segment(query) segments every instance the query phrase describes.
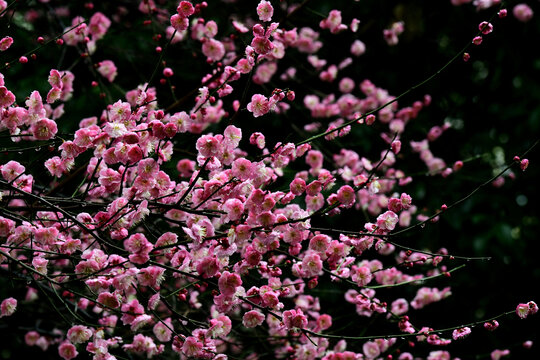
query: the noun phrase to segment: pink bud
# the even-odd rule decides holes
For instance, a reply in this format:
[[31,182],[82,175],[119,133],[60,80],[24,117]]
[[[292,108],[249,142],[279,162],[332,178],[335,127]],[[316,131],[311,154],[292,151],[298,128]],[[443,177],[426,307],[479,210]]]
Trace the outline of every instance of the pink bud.
[[401,146],[401,142],[398,140],[394,140],[391,145],[392,151],[396,154],[398,154],[400,152]]
[[463,166],[463,161],[459,160],[455,162],[453,166],[453,170],[456,171],[460,170]]
[[287,92],[287,98],[289,101],[293,101],[295,98],[295,92],[290,90],[288,91]]
[[168,67],[163,70],[163,74],[165,77],[169,77],[173,76],[174,73],[172,69]]
[[525,171],[529,164],[529,160],[527,159],[522,159],[520,163],[520,167],[522,171]]
[[484,328],[489,331],[493,331],[497,329],[499,327],[499,323],[495,320],[494,320],[484,323]]
[[479,29],[482,33],[482,34],[486,35],[492,32],[493,30],[493,25],[490,23],[486,21],[484,21],[479,24]]
[[366,124],[370,126],[371,125],[373,124],[375,120],[375,116],[372,114],[371,114],[367,116],[365,120]]
[[475,36],[477,37],[473,38],[472,43],[475,45],[480,45],[482,42],[482,37],[480,36]]

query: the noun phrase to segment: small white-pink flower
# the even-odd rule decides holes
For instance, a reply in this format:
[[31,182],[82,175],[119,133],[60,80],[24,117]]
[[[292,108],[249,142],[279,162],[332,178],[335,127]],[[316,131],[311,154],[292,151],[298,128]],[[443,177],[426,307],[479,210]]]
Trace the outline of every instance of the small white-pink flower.
[[519,317],[523,319],[527,317],[528,313],[528,306],[525,304],[519,304],[516,309],[516,313]]
[[263,314],[257,310],[252,310],[250,311],[245,313],[243,316],[242,322],[244,326],[248,328],[252,328],[258,326],[262,324],[265,318],[264,314]]
[[352,275],[352,280],[356,282],[358,286],[364,286],[368,284],[372,279],[372,275],[370,269],[366,266],[360,266],[362,267],[358,267]]
[[58,352],[61,358],[65,360],[70,360],[78,356],[78,351],[77,351],[75,346],[69,342],[66,341],[61,344],[58,349]]
[[70,342],[74,344],[78,344],[87,342],[91,337],[93,333],[92,332],[88,327],[81,325],[75,325],[69,329],[67,333],[67,337]]
[[274,10],[270,2],[265,0],[261,0],[257,7],[257,16],[258,14],[260,20],[263,21],[271,21],[271,19],[273,15]]
[[17,307],[17,301],[15,298],[11,297],[3,300],[0,306],[0,318],[6,316],[10,316],[16,311]]
[[255,94],[254,96],[253,94],[251,101],[247,106],[248,111],[252,112],[254,117],[258,117],[263,115],[269,112],[270,108],[268,99],[263,95],[259,94]]
[[380,355],[380,351],[379,347],[376,342],[372,341],[364,343],[363,348],[363,352],[367,359],[373,359],[379,356]]
[[453,331],[452,336],[454,340],[462,339],[466,337],[471,333],[471,329],[468,327],[462,327],[464,328],[460,328]]
[[394,229],[399,220],[399,217],[392,211],[386,211],[386,212],[378,216],[377,221],[377,226],[381,229],[390,231]]
[[202,50],[203,54],[213,61],[218,61],[222,59],[225,54],[225,49],[224,45],[220,41],[213,39],[208,39],[203,43]]
[[526,4],[525,3],[521,3],[516,5],[513,9],[513,14],[519,21],[523,22],[527,22],[531,20],[534,14],[532,9]]
[[110,82],[113,82],[117,75],[117,68],[112,60],[105,60],[103,61],[99,62],[97,70],[100,74]]
[[317,276],[322,270],[323,265],[320,256],[316,252],[312,252],[307,254],[304,258],[302,262],[302,269],[306,277],[310,277]]

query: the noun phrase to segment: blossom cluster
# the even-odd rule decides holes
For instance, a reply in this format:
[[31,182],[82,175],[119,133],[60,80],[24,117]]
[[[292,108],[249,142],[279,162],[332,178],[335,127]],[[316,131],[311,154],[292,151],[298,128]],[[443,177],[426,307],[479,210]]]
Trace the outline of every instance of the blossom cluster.
[[[334,9],[318,24],[300,29],[278,20],[277,13],[286,17],[303,5],[262,0],[246,14],[236,14],[229,27],[211,18],[211,11],[219,12],[219,5],[186,1],[173,4],[143,0],[132,10],[122,6],[113,12],[106,4],[97,12],[98,4],[85,3],[85,13],[69,14],[70,24],[48,41],[37,39],[42,46],[56,45],[77,53],[82,62],[92,59],[84,70],[74,65],[48,69],[48,76],[34,80],[47,85],[47,94],[35,89],[21,98],[6,66],[0,75],[0,128],[16,146],[33,146],[45,156],[38,164],[15,157],[0,161],[0,266],[25,282],[24,294],[2,300],[0,317],[12,319],[46,298],[68,310],[45,331],[36,324],[23,335],[25,344],[46,350],[53,345],[62,359],[70,360],[85,352],[97,360],[123,358],[125,351],[150,358],[164,356],[221,360],[226,358],[373,359],[394,354],[400,360],[413,359],[414,343],[430,346],[423,356],[427,359],[450,359],[449,353],[438,348],[468,336],[472,329],[458,325],[447,340],[414,316],[415,312],[453,296],[450,286],[426,285],[432,279],[446,279],[456,268],[447,249],[415,250],[392,241],[394,235],[437,220],[438,211],[420,209],[405,187],[415,180],[401,160],[404,148],[420,157],[425,174],[444,179],[459,171],[464,162],[448,163],[429,147],[452,126],[448,123],[433,126],[414,140],[405,134],[431,103],[431,95],[420,95],[410,105],[368,79],[354,79],[343,74],[358,62],[367,45],[355,38],[340,61],[328,60],[316,55],[325,44],[319,39],[324,30],[334,37],[346,32],[357,33],[361,20],[354,18],[348,26],[341,10]],[[175,75],[187,69],[169,68],[167,48],[196,54],[207,70],[196,78],[199,84],[193,93],[167,107],[153,77],[122,91],[122,97],[112,99],[109,89],[131,75],[119,59],[100,58],[100,47],[112,43],[123,12],[133,11],[165,41],[154,49],[159,56],[154,74],[164,74],[158,82],[174,91],[183,85]],[[359,344],[333,335],[336,314],[317,293],[335,286],[355,321],[376,320],[399,332],[406,341],[394,336],[358,337]],[[308,120],[299,131],[309,137],[293,143],[285,135],[276,143],[264,124],[248,132],[234,120],[241,116],[267,125],[274,117],[292,117],[299,107]],[[78,76],[98,88],[104,104],[89,117],[78,116],[74,132],[63,121],[66,109],[76,96]],[[356,128],[379,132],[382,142],[375,154],[364,154],[358,149],[344,147],[332,154],[324,145],[353,135]],[[322,89],[336,84],[336,93],[292,88],[298,68],[281,66],[289,56],[300,55]],[[407,27],[399,20],[383,31],[381,39],[394,46]],[[354,219],[348,229],[336,229],[322,225],[340,216]],[[516,315],[523,318],[538,312],[535,302],[518,305]],[[515,6],[514,16],[528,22],[533,10]],[[4,37],[0,42],[0,50],[10,52],[18,38]],[[384,292],[406,284],[412,291],[400,297]],[[485,36],[493,30],[493,24],[484,21],[479,28]],[[7,4],[0,0],[0,17],[10,15]],[[484,326],[493,331],[499,326],[493,319]],[[58,17],[70,9],[60,6],[54,10]],[[523,171],[530,164],[525,158],[518,163]],[[252,340],[264,338],[264,350]],[[292,87],[276,87],[277,79]],[[70,327],[59,320],[68,315]],[[25,16],[39,15],[31,8]]]

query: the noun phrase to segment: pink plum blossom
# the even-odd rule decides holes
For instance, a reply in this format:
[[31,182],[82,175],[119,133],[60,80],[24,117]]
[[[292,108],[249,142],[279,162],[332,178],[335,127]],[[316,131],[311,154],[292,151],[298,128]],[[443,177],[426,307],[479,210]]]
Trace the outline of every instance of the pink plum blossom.
[[104,60],[100,62],[99,62],[97,70],[100,74],[110,82],[113,82],[117,75],[117,68],[112,60]]
[[70,360],[78,356],[78,351],[77,351],[75,346],[69,342],[63,342],[58,349],[59,356],[66,360]]
[[387,211],[379,216],[377,219],[377,225],[380,229],[389,231],[393,230],[398,222],[399,218],[393,211]]
[[274,10],[270,2],[271,1],[261,0],[258,5],[257,8],[257,15],[259,16],[259,20],[267,22],[270,21],[273,15]]
[[4,51],[10,48],[13,43],[13,38],[9,36],[5,36],[4,38],[0,39],[0,51]]
[[17,309],[17,301],[15,298],[12,297],[4,299],[0,305],[0,317],[5,317],[13,315],[13,314]]
[[242,322],[244,326],[248,328],[252,328],[258,326],[262,324],[265,318],[264,314],[257,310],[253,310],[246,312],[243,316]]
[[522,3],[515,5],[512,11],[513,15],[520,21],[523,22],[527,22],[531,20],[534,14],[532,9],[526,4],[525,3]]

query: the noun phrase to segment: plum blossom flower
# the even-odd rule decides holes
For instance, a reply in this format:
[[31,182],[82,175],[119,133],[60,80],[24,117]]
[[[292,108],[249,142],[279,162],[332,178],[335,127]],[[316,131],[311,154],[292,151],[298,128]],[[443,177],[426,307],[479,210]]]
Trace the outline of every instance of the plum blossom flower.
[[227,336],[230,332],[232,328],[232,323],[229,317],[225,315],[222,315],[210,320],[210,326],[207,333],[210,337],[214,338],[219,337],[223,337]]
[[[164,349],[164,345],[157,346],[152,338],[141,334],[135,335],[131,344],[126,344],[122,346],[126,350],[141,354],[145,353],[147,358],[149,359],[156,355],[158,355],[162,353]],[[115,358],[112,356],[110,356],[105,359],[110,359]]]
[[536,314],[538,312],[538,308],[537,304],[533,301],[530,301],[526,304],[522,304],[524,303],[519,304],[516,309],[516,312],[519,317],[523,319],[530,315]]
[[453,339],[455,340],[462,339],[466,337],[471,333],[471,329],[468,327],[462,327],[464,328],[455,329],[452,334]]
[[182,32],[188,29],[189,25],[189,21],[187,17],[179,14],[175,14],[171,16],[170,21],[171,27],[178,31],[178,32]]
[[62,90],[61,89],[57,87],[54,87],[48,92],[46,100],[48,104],[51,104],[60,99],[62,94]]
[[370,269],[366,266],[361,266],[357,268],[356,269],[352,275],[352,280],[356,282],[358,286],[364,286],[368,284],[372,279],[372,275]]
[[333,9],[335,10],[331,10],[327,18],[323,19],[320,23],[320,27],[323,29],[328,29],[332,32],[331,33],[335,34],[343,30],[347,29],[347,26],[344,24],[342,24],[342,20],[341,11],[337,10]]
[[498,349],[494,349],[490,354],[490,356],[491,360],[499,360],[504,356],[510,355],[510,351],[507,349],[502,350]]
[[155,324],[153,328],[153,332],[157,339],[162,342],[167,342],[171,340],[173,327],[171,318],[168,318],[163,321],[161,321]]
[[520,169],[523,171],[525,171],[529,165],[529,160],[527,159],[522,159],[520,162]]
[[348,185],[344,185],[338,190],[337,194],[337,198],[340,203],[345,207],[351,207],[354,203],[356,199],[355,197],[355,193],[352,187]]
[[131,324],[131,331],[137,331],[148,324],[152,321],[152,317],[151,316],[146,314],[143,314],[136,317],[135,318]]
[[227,272],[229,271],[224,271],[221,275],[218,281],[218,286],[221,293],[226,296],[231,296],[235,294],[237,288],[242,285],[242,280],[238,274]]
[[307,318],[303,313],[301,309],[296,310],[288,310],[283,312],[283,323],[285,328],[289,330],[294,328],[303,329],[307,326],[308,322]]
[[251,42],[251,46],[256,53],[259,54],[264,55],[269,53],[274,47],[274,45],[267,37],[263,36],[255,36]]
[[534,14],[532,9],[526,4],[524,3],[520,3],[515,6],[512,11],[513,14],[516,18],[517,19],[522,22],[527,22],[531,20]]
[[9,298],[4,299],[0,305],[0,317],[10,316],[16,311],[17,307],[17,301],[15,298],[11,297]]
[[232,199],[228,199],[223,206],[223,208],[227,213],[227,218],[231,221],[235,221],[239,219],[244,211],[244,204],[238,199],[234,198]]
[[12,160],[1,166],[0,167],[0,172],[5,180],[9,182],[13,181],[15,179],[25,172],[25,167],[18,162],[13,160]]
[[386,211],[386,212],[378,216],[377,221],[377,226],[381,229],[390,231],[394,229],[399,220],[399,217],[392,211]]
[[14,231],[15,227],[15,223],[13,220],[5,218],[1,216],[0,217],[0,237],[8,237]]
[[427,305],[441,300],[451,295],[451,292],[449,287],[444,288],[443,290],[438,290],[437,288],[433,288],[421,287],[417,292],[416,297],[410,302],[411,306],[415,309],[420,309]]
[[427,358],[427,360],[450,360],[451,358],[450,353],[446,351],[438,350],[439,351],[434,351],[430,352]]
[[47,266],[49,261],[43,257],[35,256],[32,260],[32,264],[38,273],[45,275],[47,274]]
[[59,356],[66,360],[70,360],[78,356],[78,353],[75,347],[72,343],[65,341],[59,346],[58,350]]
[[485,322],[483,326],[484,326],[485,329],[489,331],[493,331],[497,329],[499,326],[499,324],[497,320],[493,320],[491,321]]
[[248,328],[252,328],[258,326],[262,324],[265,318],[264,314],[257,310],[252,310],[248,312],[247,312],[243,315],[242,322],[244,326]]
[[258,132],[254,132],[250,137],[250,144],[255,145],[260,149],[262,149],[264,148],[266,144],[265,141],[265,137],[262,133]]
[[11,105],[15,102],[15,95],[4,86],[0,86],[0,108],[7,107]]
[[88,27],[88,31],[90,35],[92,35],[95,40],[98,40],[104,36],[108,30],[111,24],[111,20],[107,18],[104,14],[100,12],[96,12],[90,19]]
[[203,44],[202,47],[202,51],[205,56],[213,61],[218,61],[220,60],[224,57],[225,53],[225,48],[222,42],[219,41],[214,39],[206,39]]
[[304,192],[306,188],[306,183],[304,179],[296,177],[292,182],[291,182],[289,187],[291,192],[292,193],[297,196],[299,196]]
[[81,325],[75,325],[68,330],[67,334],[67,338],[71,343],[76,344],[84,343],[88,341],[91,337],[92,335],[92,330],[85,326]]
[[270,2],[265,0],[261,0],[257,7],[257,16],[258,14],[260,20],[265,22],[270,21],[273,15],[274,10]]
[[322,270],[322,261],[320,257],[320,255],[315,252],[312,252],[305,256],[303,260],[302,261],[302,269],[305,275],[305,277],[310,277],[317,276]]
[[375,341],[370,341],[363,344],[363,352],[367,359],[373,359],[377,358],[380,354],[380,349],[378,345]]
[[155,160],[151,158],[147,158],[147,159],[142,160],[139,162],[137,167],[139,176],[145,179],[151,178],[155,178],[157,175],[159,171],[159,165]]
[[44,118],[39,120],[34,124],[32,125],[31,130],[34,137],[38,140],[48,140],[54,137],[58,130],[57,125],[55,121],[48,119]]
[[196,143],[196,147],[200,154],[201,155],[206,158],[213,156],[217,156],[220,151],[220,142],[215,136],[207,135],[203,135],[198,139]]
[[392,46],[397,45],[399,41],[398,36],[403,33],[404,29],[404,23],[403,21],[399,21],[392,24],[390,28],[383,31],[383,34],[384,38],[388,45]]
[[529,314],[532,315],[537,313],[539,309],[537,305],[534,301],[530,301],[526,304],[529,306]]
[[120,305],[121,296],[118,294],[107,292],[104,292],[100,293],[97,299],[97,303],[104,306],[104,307],[113,308],[118,308]]
[[177,13],[182,16],[187,17],[193,15],[195,11],[195,9],[190,1],[181,1],[177,8]]
[[9,36],[6,36],[0,40],[0,51],[4,51],[8,49],[13,43],[13,38]]
[[484,21],[479,24],[479,29],[485,36],[493,31],[493,25],[490,23],[486,21]]
[[117,75],[117,68],[112,60],[105,60],[100,62],[99,62],[97,70],[100,74],[110,82],[113,82]]
[[366,49],[366,48],[365,44],[361,41],[359,40],[355,40],[351,45],[350,50],[351,54],[357,57],[365,53]]
[[197,356],[198,352],[202,350],[203,346],[204,345],[195,338],[196,337],[190,336],[185,339],[183,346],[182,344],[182,353],[189,357],[193,356]]
[[251,101],[247,106],[248,111],[252,113],[254,117],[258,117],[263,115],[269,112],[270,111],[270,107],[267,99],[266,96],[260,94],[256,94],[251,97]]
[[529,314],[529,306],[526,304],[520,303],[516,308],[516,313],[521,319],[525,319]]
[[139,283],[139,285],[144,286],[149,286],[155,288],[159,288],[161,282],[163,281],[164,277],[163,275],[166,269],[156,266],[149,266],[149,267],[141,269],[137,275],[137,279]]

